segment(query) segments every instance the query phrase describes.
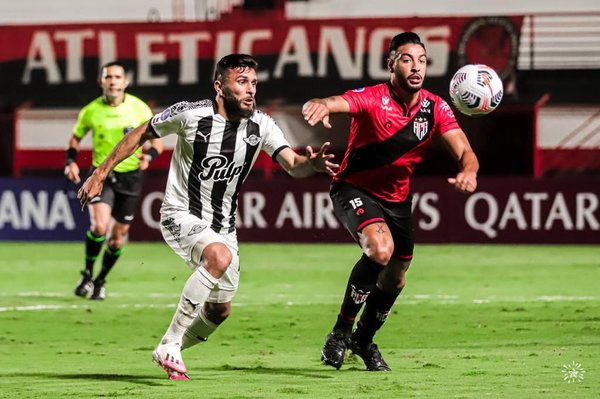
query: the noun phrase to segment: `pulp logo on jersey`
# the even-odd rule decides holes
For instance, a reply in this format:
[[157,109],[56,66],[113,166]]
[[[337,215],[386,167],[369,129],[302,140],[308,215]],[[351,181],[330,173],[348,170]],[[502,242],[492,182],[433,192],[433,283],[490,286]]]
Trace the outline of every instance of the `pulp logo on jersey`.
[[355,287],[355,285],[351,284],[351,297],[353,300],[355,304],[360,304],[365,302],[367,298],[370,293],[370,291],[364,291]]
[[251,136],[243,138],[243,141],[247,143],[248,145],[252,146],[256,146],[260,141],[260,137],[254,134],[251,135]]
[[413,132],[417,137],[421,141],[426,134],[427,134],[428,130],[428,120],[422,117],[418,117],[414,119],[413,128]]
[[392,111],[392,107],[390,106],[389,105],[390,98],[386,96],[382,96],[381,101],[382,101],[381,105],[381,109],[387,111]]
[[202,171],[198,176],[202,180],[228,181],[229,184],[234,178],[240,174],[243,168],[242,166],[238,166],[233,162],[228,163],[227,157],[220,155],[206,157],[201,163]]

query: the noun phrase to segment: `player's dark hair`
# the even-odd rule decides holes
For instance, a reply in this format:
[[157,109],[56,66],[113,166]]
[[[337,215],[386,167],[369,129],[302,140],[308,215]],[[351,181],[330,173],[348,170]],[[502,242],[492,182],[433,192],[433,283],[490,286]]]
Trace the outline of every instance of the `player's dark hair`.
[[241,68],[250,68],[256,70],[258,69],[258,63],[255,58],[247,54],[230,54],[220,59],[216,66],[214,77],[214,80],[223,82],[223,81],[227,74],[228,70],[232,69]]
[[128,70],[126,66],[122,63],[118,61],[113,61],[106,63],[100,67],[99,72],[98,78],[100,79],[102,78],[102,74],[105,69],[109,67],[116,66],[123,68],[125,75],[127,75]]
[[413,44],[417,44],[421,46],[425,49],[425,45],[417,34],[413,32],[403,32],[393,37],[390,42],[388,52],[388,56],[391,56],[393,52],[394,52],[401,46],[408,43]]

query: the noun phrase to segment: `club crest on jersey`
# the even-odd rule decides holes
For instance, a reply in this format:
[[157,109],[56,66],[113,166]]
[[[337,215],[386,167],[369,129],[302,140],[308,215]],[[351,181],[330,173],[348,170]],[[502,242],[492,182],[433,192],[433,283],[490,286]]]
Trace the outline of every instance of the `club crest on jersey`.
[[252,134],[252,135],[248,137],[244,137],[243,140],[245,142],[249,145],[252,146],[256,146],[260,141],[260,137],[254,134]]
[[420,140],[422,140],[424,136],[428,133],[428,121],[426,118],[420,117],[416,117],[413,123],[413,132],[417,137]]
[[390,98],[387,96],[382,96],[381,101],[382,101],[380,107],[381,105],[381,109],[387,111],[392,111],[392,107],[390,105],[389,107]]
[[224,155],[208,156],[201,162],[202,172],[200,172],[199,177],[202,180],[226,181],[229,183],[237,176],[241,174],[243,168],[242,166],[238,166],[233,162],[228,162],[228,159]]

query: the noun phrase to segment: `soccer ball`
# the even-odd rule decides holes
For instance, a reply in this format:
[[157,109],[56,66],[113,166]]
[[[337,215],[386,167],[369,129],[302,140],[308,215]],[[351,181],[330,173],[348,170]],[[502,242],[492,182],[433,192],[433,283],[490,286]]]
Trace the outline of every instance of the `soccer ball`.
[[501,79],[493,69],[485,65],[479,64],[470,64],[462,67],[455,73],[450,82],[449,91],[450,97],[455,107],[462,113],[469,116],[485,115],[493,111],[499,104],[503,96],[503,84]]

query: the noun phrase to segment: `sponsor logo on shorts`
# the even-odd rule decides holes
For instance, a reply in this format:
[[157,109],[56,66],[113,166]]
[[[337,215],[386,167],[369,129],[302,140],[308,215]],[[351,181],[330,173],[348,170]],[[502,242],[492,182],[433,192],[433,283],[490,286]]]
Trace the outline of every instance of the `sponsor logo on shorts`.
[[173,236],[176,242],[180,242],[181,238],[180,236],[181,234],[181,225],[176,223],[175,224],[174,218],[169,217],[162,220],[161,225],[167,229]]
[[206,229],[207,226],[198,224],[197,224],[193,226],[188,233],[187,236],[191,236],[199,233]]

